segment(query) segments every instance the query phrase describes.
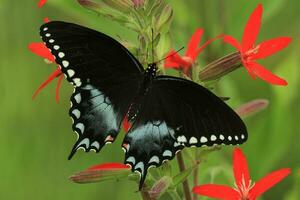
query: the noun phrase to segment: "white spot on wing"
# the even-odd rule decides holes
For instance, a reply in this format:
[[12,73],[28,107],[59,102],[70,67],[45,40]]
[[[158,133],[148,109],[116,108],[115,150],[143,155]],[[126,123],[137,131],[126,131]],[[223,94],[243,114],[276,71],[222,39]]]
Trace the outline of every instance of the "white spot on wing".
[[77,128],[82,132],[80,133],[84,133],[84,125],[82,123],[78,123],[78,125],[77,123],[75,127]]
[[159,157],[157,156],[152,156],[152,157],[149,161],[149,163],[154,163],[152,162],[159,164]]
[[184,136],[179,136],[177,139],[177,141],[182,143],[186,143],[187,141],[186,137],[183,135]]
[[78,109],[74,109],[72,112],[72,113],[78,120],[80,117],[81,113]]
[[85,145],[86,148],[88,148],[90,143],[90,140],[87,138],[83,139],[77,146],[77,148],[82,145]]
[[216,141],[217,139],[218,138],[214,135],[211,135],[211,139],[210,137],[211,141]]
[[166,157],[172,157],[172,152],[170,150],[166,150],[163,152],[163,156]]
[[75,95],[74,98],[77,104],[78,102],[78,105],[81,101],[81,94],[79,93]]
[[231,141],[232,139],[232,137],[230,136],[228,136],[228,140]]
[[53,49],[54,48],[56,50],[58,50],[60,47],[58,45],[54,45]]
[[50,33],[46,33],[45,35],[46,37],[50,37],[52,35]]
[[47,31],[48,29],[46,26],[43,30],[43,31]]
[[69,62],[65,60],[63,60],[62,63],[64,67],[68,67],[69,66]]
[[243,140],[245,138],[244,134],[242,134],[241,137]]
[[225,138],[222,134],[219,136],[220,140],[224,140]]
[[176,147],[180,146],[180,143],[176,142],[174,142],[174,147]]
[[142,162],[140,162],[135,165],[135,170],[140,169],[141,171],[142,176],[144,173],[144,163]]
[[136,160],[135,159],[133,156],[131,156],[127,158],[126,161],[127,162],[129,162],[133,164],[131,165],[135,165]]
[[67,72],[70,78],[74,76],[75,72],[74,70],[70,69],[68,70],[67,71]]
[[49,42],[50,43],[54,43],[56,41],[54,39],[50,39]]
[[100,147],[100,144],[96,141],[95,141],[90,145],[96,148],[98,151]]
[[209,140],[205,137],[203,135],[200,139],[201,144],[202,143],[205,143]]
[[237,135],[234,137],[236,141],[237,140],[239,139]]
[[74,78],[73,80],[74,84],[78,87],[81,86],[82,82],[81,82],[80,78]]
[[62,52],[59,52],[58,54],[59,58],[62,58],[66,55]]
[[198,142],[197,139],[198,138],[192,137],[191,137],[189,141],[190,144],[196,144]]

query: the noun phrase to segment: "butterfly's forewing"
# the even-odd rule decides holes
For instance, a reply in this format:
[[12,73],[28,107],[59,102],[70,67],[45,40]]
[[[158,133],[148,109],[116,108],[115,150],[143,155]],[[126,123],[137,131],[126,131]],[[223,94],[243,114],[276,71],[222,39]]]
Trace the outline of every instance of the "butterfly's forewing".
[[42,26],[40,30],[40,34],[47,47],[50,49],[66,78],[70,82],[76,87],[71,98],[71,104],[70,115],[73,120],[73,130],[78,133],[78,139],[74,146],[70,156],[70,159],[78,148],[82,147],[87,151],[92,150],[99,151],[104,144],[108,142],[112,142],[118,134],[121,123],[133,98],[137,92],[142,75],[143,69],[141,65],[124,46],[110,37],[99,32],[74,24],[63,22],[53,21]]
[[147,170],[151,165],[160,166],[165,159],[171,160],[175,155],[176,151],[181,149],[185,146],[209,146],[225,144],[226,145],[232,144],[234,145],[244,143],[247,139],[247,131],[243,122],[235,112],[220,99],[211,92],[203,87],[193,82],[183,79],[165,76],[159,76],[155,78],[140,107],[141,109],[132,127],[124,139],[123,147],[126,149],[125,163],[130,164],[133,170],[141,173],[141,186],[147,173]]

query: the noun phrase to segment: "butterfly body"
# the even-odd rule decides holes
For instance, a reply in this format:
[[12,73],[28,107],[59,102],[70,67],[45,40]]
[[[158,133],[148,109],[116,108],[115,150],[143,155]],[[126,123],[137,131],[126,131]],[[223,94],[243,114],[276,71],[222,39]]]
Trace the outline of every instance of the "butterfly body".
[[138,91],[129,108],[127,115],[128,121],[133,122],[134,122],[135,117],[137,116],[140,109],[141,103],[142,100],[149,90],[149,87],[151,87],[151,84],[153,80],[156,76],[157,67],[156,63],[150,63],[144,72],[143,74],[143,78],[138,89]]
[[133,170],[141,173],[140,188],[141,188],[150,166],[159,166],[166,160],[171,160],[177,152],[185,147],[196,146],[230,145],[241,144],[247,140],[247,131],[245,125],[236,113],[219,98],[207,89],[191,81],[176,77],[156,75],[157,67],[155,63],[149,64],[145,71],[138,60],[122,45],[112,38],[104,34],[85,27],[70,23],[54,21],[43,25],[40,31],[42,39],[55,57],[56,62],[61,66],[61,70],[65,75],[67,80],[73,84],[75,89],[71,97],[71,106],[69,114],[73,120],[72,128],[79,136],[72,149],[69,159],[73,156],[78,149],[82,148],[87,152],[91,150],[99,152],[105,144],[113,142],[118,135],[124,117],[128,118],[132,125],[124,138],[122,146],[125,150],[125,158],[124,163],[129,164]]

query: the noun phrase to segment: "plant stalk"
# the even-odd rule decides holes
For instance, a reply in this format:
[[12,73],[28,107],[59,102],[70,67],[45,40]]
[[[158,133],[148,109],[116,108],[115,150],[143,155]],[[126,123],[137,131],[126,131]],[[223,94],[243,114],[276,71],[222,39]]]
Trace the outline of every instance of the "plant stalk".
[[140,192],[143,200],[156,200],[152,198],[151,198],[149,193],[145,188],[145,183]]
[[[191,196],[189,184],[187,178],[183,183],[183,188],[185,196],[185,199],[188,200],[192,200],[192,197]],[[180,153],[179,151],[177,154],[177,159],[179,167],[179,170],[182,171],[180,172],[185,171],[185,166],[184,161],[182,155],[181,151]]]

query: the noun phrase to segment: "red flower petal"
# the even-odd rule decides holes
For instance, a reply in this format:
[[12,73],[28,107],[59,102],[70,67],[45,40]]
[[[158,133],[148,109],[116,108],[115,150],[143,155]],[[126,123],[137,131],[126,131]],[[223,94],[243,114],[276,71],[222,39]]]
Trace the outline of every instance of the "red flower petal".
[[43,22],[44,21],[46,23],[50,22],[49,18],[48,17],[44,18]]
[[48,48],[42,43],[30,43],[28,46],[29,50],[36,54],[37,55],[47,59],[50,61],[55,62],[54,56],[53,56]]
[[273,39],[267,40],[258,45],[258,50],[255,54],[251,55],[251,58],[254,59],[258,59],[267,57],[287,47],[292,40],[290,37],[279,37]]
[[115,170],[122,169],[126,169],[130,168],[129,166],[121,163],[103,163],[105,164],[101,164],[93,166],[87,169],[87,171],[102,170],[108,170],[117,169]]
[[283,79],[277,76],[259,64],[254,62],[250,62],[249,61],[248,66],[250,66],[253,73],[260,78],[265,81],[269,83],[277,85],[281,85],[285,86],[289,83]]
[[204,49],[212,42],[220,38],[224,38],[222,37],[225,35],[221,34],[217,36],[208,40],[202,45],[197,49],[196,54],[196,58],[199,54],[200,53],[204,50],[202,49]]
[[248,20],[248,21],[244,29],[244,31],[242,41],[242,46],[244,51],[245,51],[253,47],[255,43],[256,39],[260,29],[262,15],[263,11],[263,7],[260,3],[252,13]]
[[246,62],[242,62],[243,65],[246,69],[248,73],[254,81],[256,78],[256,76],[252,70],[252,65],[250,65],[250,64]]
[[236,49],[240,51],[242,50],[241,46],[237,40],[231,36],[229,35],[225,35],[224,34],[223,39],[224,42],[229,44],[236,48]]
[[198,54],[197,52],[197,48],[201,40],[204,30],[199,28],[199,29],[196,30],[192,36],[188,44],[186,54],[185,52],[185,56],[189,57],[194,61],[196,58]]
[[56,89],[56,99],[57,103],[59,103],[60,97],[59,98],[59,93],[61,86],[62,81],[64,76],[61,74],[58,80],[58,81]]
[[38,4],[39,9],[40,8],[44,6],[44,4],[48,1],[46,0],[40,0]]
[[171,68],[180,69],[180,67],[179,63],[175,62],[172,60],[168,58],[167,58],[164,63],[165,68]]
[[32,98],[34,99],[46,85],[48,85],[51,81],[62,73],[60,69],[58,69],[60,68],[56,69],[56,71],[55,71],[41,84],[34,94]]
[[165,61],[165,64],[164,64],[166,68],[175,68],[177,69],[182,67],[185,68],[186,66],[186,68],[190,66],[190,63],[182,59],[182,57],[177,53],[173,50],[172,50],[167,54],[166,58],[167,57]]
[[291,170],[287,168],[285,169],[281,169],[271,173],[266,176],[259,181],[255,183],[254,187],[249,191],[249,196],[252,198],[256,198],[269,189],[279,182],[288,175],[290,174]]
[[193,188],[193,193],[213,198],[218,198],[226,200],[238,200],[239,198],[239,193],[233,189],[227,186],[211,184],[207,184],[205,185],[197,186]]
[[235,148],[233,154],[233,170],[236,184],[238,187],[239,188],[243,186],[245,187],[243,188],[248,188],[249,184],[250,177],[248,169],[247,161],[241,149],[237,148]]

